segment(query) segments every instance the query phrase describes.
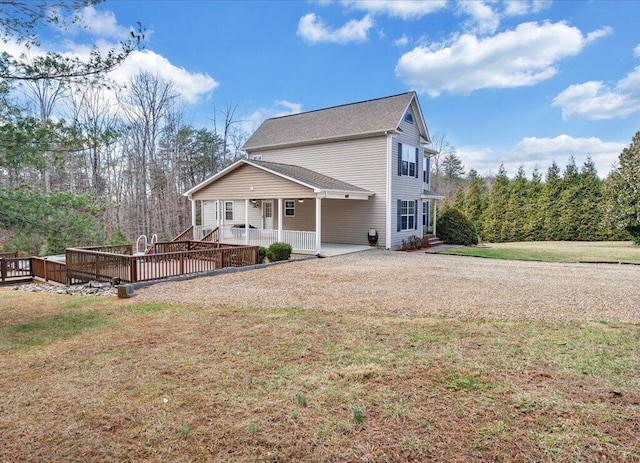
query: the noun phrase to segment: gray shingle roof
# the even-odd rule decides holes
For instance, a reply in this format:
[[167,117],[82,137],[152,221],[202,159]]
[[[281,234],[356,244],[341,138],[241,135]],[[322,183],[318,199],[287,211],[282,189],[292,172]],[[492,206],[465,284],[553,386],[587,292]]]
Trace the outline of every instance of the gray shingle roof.
[[410,102],[415,96],[415,91],[402,94],[302,113],[269,119],[265,120],[244,145],[243,149],[247,150],[284,145],[292,145],[315,141],[335,139],[367,134],[372,134],[395,130],[403,116]]
[[321,190],[333,190],[369,193],[369,191],[359,187],[299,166],[264,161],[250,160],[245,161],[250,164],[256,165],[298,181]]

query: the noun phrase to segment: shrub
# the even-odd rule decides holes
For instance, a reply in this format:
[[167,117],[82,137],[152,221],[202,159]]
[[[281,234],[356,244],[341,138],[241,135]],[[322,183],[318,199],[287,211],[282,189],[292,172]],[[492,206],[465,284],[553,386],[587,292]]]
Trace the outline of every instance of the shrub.
[[292,252],[292,247],[289,243],[277,242],[270,245],[266,252],[266,256],[269,261],[272,262],[280,261],[289,259]]
[[404,250],[409,250],[420,249],[422,246],[422,239],[416,235],[412,235],[405,240],[404,238],[402,241],[402,245],[401,249]]
[[267,248],[260,246],[258,249],[258,263],[260,264],[264,263],[265,258],[267,254]]
[[448,206],[442,209],[437,218],[437,235],[445,244],[470,245],[474,245],[478,243],[478,236],[475,228],[467,216],[457,208]]

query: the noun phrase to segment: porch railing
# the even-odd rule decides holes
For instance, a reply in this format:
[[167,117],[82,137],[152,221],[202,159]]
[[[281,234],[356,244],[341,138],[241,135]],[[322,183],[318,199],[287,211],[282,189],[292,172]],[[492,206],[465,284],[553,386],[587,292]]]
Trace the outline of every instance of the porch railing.
[[316,233],[310,231],[282,230],[279,235],[279,230],[269,229],[264,229],[225,227],[220,227],[219,232],[219,239],[221,243],[236,244],[243,244],[267,247],[276,242],[283,242],[291,244],[294,252],[315,252],[316,248]]

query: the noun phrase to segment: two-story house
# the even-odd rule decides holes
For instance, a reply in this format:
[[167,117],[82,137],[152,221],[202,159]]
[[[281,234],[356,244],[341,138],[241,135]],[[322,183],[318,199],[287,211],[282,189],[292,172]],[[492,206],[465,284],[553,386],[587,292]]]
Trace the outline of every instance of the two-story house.
[[[322,243],[374,244],[389,249],[399,248],[403,240],[412,235],[420,236],[435,228],[436,202],[442,198],[430,190],[430,156],[435,153],[426,147],[431,141],[415,91],[402,94],[265,120],[243,146],[248,158],[238,161],[185,193],[192,202],[193,229],[219,229],[220,241],[266,245],[276,241],[290,242],[296,252],[322,253]],[[200,207],[201,224],[196,225],[197,207]]]

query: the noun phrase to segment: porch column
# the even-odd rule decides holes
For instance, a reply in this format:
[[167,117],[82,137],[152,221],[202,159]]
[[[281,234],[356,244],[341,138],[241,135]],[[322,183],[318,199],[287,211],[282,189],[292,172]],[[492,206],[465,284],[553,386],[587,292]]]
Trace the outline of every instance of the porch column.
[[189,199],[191,202],[191,211],[192,225],[195,230],[196,224],[196,200],[192,199],[194,198],[189,197]]
[[436,227],[437,223],[437,200],[434,200],[434,210],[433,229],[433,233],[436,237],[437,235],[437,231]]
[[315,213],[316,223],[316,255],[320,255],[321,249],[321,201],[322,201],[320,197],[316,197],[316,209]]
[[[224,227],[224,211],[221,209],[219,209],[219,225],[220,227]],[[224,207],[224,200],[219,200],[219,204],[223,209]]]
[[245,244],[249,244],[249,199],[245,199]]
[[278,225],[277,238],[278,242],[282,242],[282,230],[283,230],[282,226],[283,218],[283,199],[281,198],[277,198],[278,218]]
[[220,200],[216,200],[215,207],[215,212],[216,226],[219,227],[221,226],[220,215],[221,217],[220,208]]

